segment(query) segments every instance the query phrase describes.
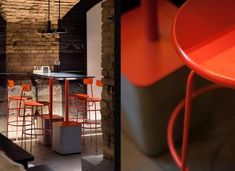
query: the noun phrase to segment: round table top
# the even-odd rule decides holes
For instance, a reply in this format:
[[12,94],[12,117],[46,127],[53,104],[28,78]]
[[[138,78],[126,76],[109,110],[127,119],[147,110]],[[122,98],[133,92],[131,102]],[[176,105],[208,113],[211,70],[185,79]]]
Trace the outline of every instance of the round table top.
[[229,0],[218,1],[210,0],[188,0],[178,11],[175,18],[173,26],[173,41],[179,55],[186,65],[198,74],[211,81],[228,87],[235,88],[235,0]]

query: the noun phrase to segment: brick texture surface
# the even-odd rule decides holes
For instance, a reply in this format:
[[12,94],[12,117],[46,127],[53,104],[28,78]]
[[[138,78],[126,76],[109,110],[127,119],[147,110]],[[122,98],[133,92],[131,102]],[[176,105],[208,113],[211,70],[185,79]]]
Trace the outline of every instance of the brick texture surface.
[[[33,65],[49,65],[53,71],[53,64],[59,60],[61,60],[59,56],[65,56],[69,54],[80,52],[80,58],[77,54],[79,60],[76,61],[82,60],[84,64],[84,54],[85,48],[82,49],[81,46],[84,47],[86,38],[83,33],[85,28],[86,30],[84,19],[80,19],[79,15],[77,16],[78,20],[77,23],[67,19],[65,19],[66,24],[70,26],[72,22],[72,28],[66,36],[62,36],[58,34],[42,34],[42,30],[47,28],[48,6],[48,0],[4,0],[0,2],[0,8],[1,14],[7,23],[6,30],[6,72],[26,72],[31,71]],[[65,15],[77,15],[76,11],[72,14],[68,12],[78,4],[79,0],[61,0],[61,18],[64,18]],[[52,0],[50,4],[51,4],[50,13],[50,19],[52,24],[52,28],[57,29],[58,9],[58,0]],[[73,28],[78,26],[79,24],[82,25],[83,30],[82,34],[78,31],[79,32],[74,33]],[[72,49],[68,42],[68,38],[74,44]],[[84,70],[84,68],[78,68],[78,70]],[[78,34],[84,36],[79,38]],[[75,36],[70,36],[72,32]],[[81,17],[85,18],[84,13]]]
[[115,108],[114,103],[114,98],[115,94],[114,87],[115,89],[114,80],[114,19],[113,21],[114,13],[114,0],[107,0],[102,3],[102,23],[103,21],[102,28],[102,72],[103,78],[102,80],[104,83],[102,94],[101,110],[102,116],[102,124],[104,147],[104,158],[108,159],[109,161],[113,161],[114,159],[114,119],[114,112]]

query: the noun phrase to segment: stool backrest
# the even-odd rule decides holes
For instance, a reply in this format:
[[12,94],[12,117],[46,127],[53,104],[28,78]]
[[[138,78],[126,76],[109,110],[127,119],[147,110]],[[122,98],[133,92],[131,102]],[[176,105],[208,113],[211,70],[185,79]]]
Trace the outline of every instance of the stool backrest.
[[22,91],[27,92],[31,91],[31,85],[29,84],[22,84]]
[[8,80],[8,86],[9,88],[13,88],[15,85],[14,80]]
[[92,86],[93,82],[93,78],[85,78],[84,80],[83,78],[83,82],[85,85],[89,85],[90,87],[91,93],[92,98],[93,96],[93,87]]
[[83,83],[87,85],[89,84],[93,84],[93,79],[91,78],[85,78],[84,80],[83,78]]
[[[25,83],[24,83],[20,86],[22,86],[21,95],[21,99],[19,103],[19,105],[20,107],[22,103],[23,104],[22,96],[23,97],[24,96],[24,92],[28,92],[31,91],[31,84]],[[18,110],[18,115],[20,115],[20,110]]]
[[103,85],[102,81],[100,80],[96,80],[96,86],[102,87]]

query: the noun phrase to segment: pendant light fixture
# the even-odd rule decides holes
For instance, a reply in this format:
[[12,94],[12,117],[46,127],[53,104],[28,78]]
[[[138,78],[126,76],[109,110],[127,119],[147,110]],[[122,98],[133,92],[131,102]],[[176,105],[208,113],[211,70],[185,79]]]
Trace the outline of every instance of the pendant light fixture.
[[65,29],[62,28],[62,21],[60,17],[60,0],[58,1],[58,5],[59,11],[58,9],[59,14],[58,12],[59,17],[58,15],[59,19],[58,17],[58,25],[56,30],[55,28],[55,32],[58,33],[66,33]]
[[47,29],[42,31],[44,32],[42,33],[52,33],[53,32],[51,28],[50,14],[50,0],[48,0],[48,16],[47,25]]

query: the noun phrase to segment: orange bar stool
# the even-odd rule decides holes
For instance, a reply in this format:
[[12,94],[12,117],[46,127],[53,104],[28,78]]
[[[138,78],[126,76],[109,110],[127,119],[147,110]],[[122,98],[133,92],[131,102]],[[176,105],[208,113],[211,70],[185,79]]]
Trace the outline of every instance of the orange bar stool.
[[[212,0],[188,0],[179,10],[173,24],[173,42],[178,53],[182,60],[191,70],[190,74],[188,76],[185,99],[184,99],[177,105],[172,114],[169,121],[167,133],[167,139],[170,152],[174,160],[181,171],[189,171],[189,167],[187,167],[188,146],[188,142],[192,103],[194,98],[203,94],[209,91],[215,90],[224,87],[235,88],[235,72],[234,67],[235,45],[235,24],[234,1],[232,0],[217,1],[216,3]],[[174,126],[180,111],[184,108],[184,121],[181,156],[177,153],[174,142]],[[207,86],[194,91],[195,77],[197,74],[208,80],[215,83]]]
[[[85,99],[83,96],[78,96],[78,100],[83,104],[81,109],[83,114],[82,130],[83,132],[83,145],[85,142],[85,136],[84,138],[85,133],[85,129],[91,130],[90,131],[91,134],[93,129],[95,132],[95,137],[96,151],[97,153],[97,130],[101,128],[101,120],[98,120],[97,117],[97,112],[100,112],[100,107],[98,107],[98,103],[100,106],[101,98],[93,96],[93,91],[91,96],[88,95]],[[100,81],[102,80],[96,80],[96,86],[98,87],[102,87],[103,85],[104,84]],[[91,136],[91,141],[92,139],[92,134]],[[94,115],[94,118],[91,116]]]
[[[45,106],[49,107],[49,104],[47,103],[41,103],[37,101],[31,100],[26,100],[24,103],[24,111],[22,115],[23,119],[22,138],[22,139],[26,140],[28,135],[30,138],[30,152],[32,152],[32,142],[33,138],[37,139],[39,135],[40,136],[43,136],[48,135],[51,133],[50,129],[48,129],[44,128],[43,117],[43,107]],[[25,121],[26,121],[26,118],[30,118],[30,119],[32,123],[30,126],[27,125]],[[25,140],[24,147],[26,150],[26,142]],[[42,110],[38,110],[39,107]],[[29,110],[29,112],[25,112],[28,110]],[[39,119],[40,117],[40,121]],[[42,123],[39,123],[40,122]]]
[[[84,93],[76,93],[70,96],[72,106],[71,104],[69,107],[71,110],[72,108],[72,113],[77,115],[75,116],[77,117],[70,117],[72,118],[69,118],[74,120],[74,119],[78,122],[79,120],[81,121],[81,119],[80,119],[79,118],[79,112],[83,111],[84,109],[84,103],[82,103],[77,99],[85,99],[90,96],[93,96],[93,79],[91,78],[87,78],[83,79],[83,84],[87,86],[88,87],[90,87],[87,89],[90,89],[91,95]],[[82,121],[83,121],[84,118],[82,118]]]
[[[44,106],[48,107],[48,112],[49,110],[49,102],[43,101],[38,101],[32,100],[32,97],[27,96],[24,94],[31,92],[31,84],[22,84],[21,87],[22,87],[21,94],[20,96],[11,96],[8,98],[10,102],[9,103],[13,100],[17,100],[17,106],[14,108],[10,108],[10,110],[17,109],[16,117],[15,119],[9,118],[11,117],[11,113],[9,112],[8,118],[7,121],[8,121],[7,126],[14,126],[18,128],[19,126],[21,129],[21,146],[23,146],[23,141],[25,142],[25,150],[26,148],[26,141],[24,141],[27,138],[26,135],[30,135],[30,151],[32,151],[32,142],[33,134],[37,139],[37,136],[44,135],[46,134],[39,131],[41,130],[38,125],[38,119],[43,113],[43,108]],[[14,87],[14,81],[10,80],[9,79],[8,83],[10,87]],[[11,107],[11,104],[7,106]],[[43,123],[40,125],[43,126]]]
[[[24,141],[24,147],[26,150],[26,141],[28,138],[29,135],[30,143],[30,152],[32,152],[32,142],[33,138],[37,140],[38,137],[41,136],[50,135],[51,131],[49,129],[45,129],[44,127],[43,118],[44,111],[43,113],[43,107],[47,107],[49,112],[49,102],[45,101],[38,101],[30,99],[31,100],[25,100],[23,103],[23,113],[18,116],[22,117],[22,137],[21,146],[23,146],[23,139]],[[31,91],[31,85],[29,84],[23,84],[22,87],[26,90]],[[28,124],[29,122],[27,121],[30,121],[30,124]],[[40,121],[39,119],[40,117]]]
[[[70,96],[70,97],[72,100],[71,104],[73,104],[68,108],[72,109],[72,113],[77,115],[69,118],[72,119],[82,124],[82,132],[83,138],[82,136],[83,145],[85,142],[85,127],[84,129],[83,125],[86,121],[87,111],[87,109],[86,109],[88,105],[92,105],[86,102],[86,99],[91,96],[93,97],[93,78],[87,78],[83,79],[83,84],[87,86],[91,93],[91,95],[83,93],[76,93]],[[90,128],[90,132],[91,134],[91,130]],[[89,114],[90,116],[90,113]],[[91,125],[90,126],[91,128]]]
[[[30,98],[32,97],[24,95],[26,94],[24,93],[29,92],[28,88],[23,86],[21,90],[20,95],[12,95],[7,93],[7,94],[6,98],[8,102],[7,109],[8,112],[7,117],[7,128],[6,132],[7,138],[9,135],[9,126],[14,127],[16,128],[15,133],[16,131],[16,139],[18,139],[18,127],[22,127],[22,120],[19,120],[19,114],[21,109],[22,111],[23,107],[22,105],[25,100],[32,99]],[[8,80],[8,91],[13,89],[15,88],[15,84],[14,80]]]

